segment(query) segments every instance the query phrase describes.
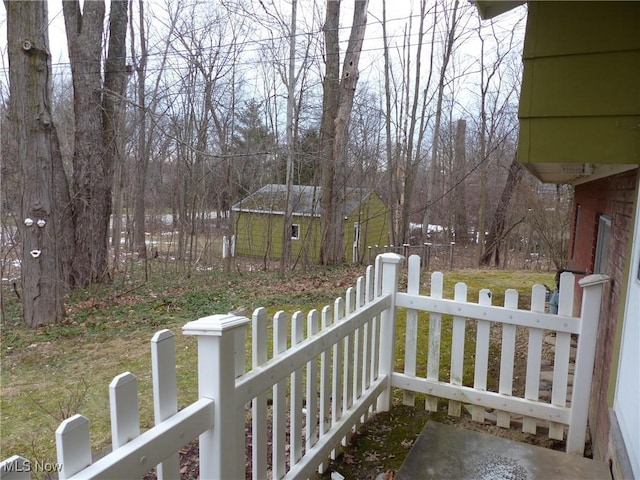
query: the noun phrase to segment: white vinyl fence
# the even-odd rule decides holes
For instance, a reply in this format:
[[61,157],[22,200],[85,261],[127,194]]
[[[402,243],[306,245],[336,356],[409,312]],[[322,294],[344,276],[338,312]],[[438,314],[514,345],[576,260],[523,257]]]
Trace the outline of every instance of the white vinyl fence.
[[[459,415],[461,403],[474,405],[473,418],[483,421],[486,407],[498,410],[498,425],[509,426],[511,414],[526,416],[522,429],[533,433],[539,420],[550,422],[550,437],[562,439],[568,425],[567,452],[579,454],[583,452],[601,292],[606,276],[594,275],[584,279],[582,316],[572,318],[573,275],[562,274],[559,315],[544,313],[544,286],[534,286],[531,310],[518,310],[516,291],[506,291],[505,306],[492,306],[488,290],[481,290],[479,303],[467,302],[465,284],[457,284],[454,300],[442,299],[442,274],[432,274],[430,296],[419,295],[420,257],[410,256],[407,293],[398,292],[398,283],[403,256],[388,253],[378,256],[374,267],[330,307],[307,313],[296,312],[289,318],[283,311],[275,314],[272,326],[272,342],[269,346],[267,311],[257,308],[251,319],[233,315],[215,315],[190,322],[182,328],[184,334],[198,336],[199,400],[178,412],[177,403],[174,336],[168,329],[157,333],[152,340],[153,389],[156,427],[139,434],[136,379],[130,372],[117,376],[110,385],[113,452],[92,464],[88,419],[78,414],[63,422],[56,432],[60,479],[138,478],[158,464],[158,478],[179,478],[178,450],[199,436],[201,479],[244,478],[250,469],[253,478],[308,478],[325,469],[338,447],[347,443],[351,433],[373,412],[390,409],[392,387],[405,389],[405,403],[413,404],[416,391],[427,395],[426,408],[435,410],[437,398],[449,399],[450,414]],[[538,399],[543,333],[557,332],[551,403]],[[524,399],[512,395],[516,326],[528,328],[527,376]],[[490,323],[502,328],[499,392],[487,391]],[[462,385],[466,323],[475,321],[476,337],[474,385]],[[453,316],[450,378],[440,379],[439,357],[444,324],[443,315]],[[404,372],[395,372],[396,307],[407,309]],[[0,464],[1,479],[30,479],[29,462],[16,455]],[[566,404],[572,334],[578,338],[571,406]],[[420,311],[429,312],[429,346],[417,344]],[[429,347],[426,376],[417,376],[416,351]],[[245,352],[245,331],[251,323],[251,352]],[[252,458],[245,458],[245,446],[249,444]],[[244,371],[250,353],[252,369]],[[247,435],[245,423],[252,423]]]

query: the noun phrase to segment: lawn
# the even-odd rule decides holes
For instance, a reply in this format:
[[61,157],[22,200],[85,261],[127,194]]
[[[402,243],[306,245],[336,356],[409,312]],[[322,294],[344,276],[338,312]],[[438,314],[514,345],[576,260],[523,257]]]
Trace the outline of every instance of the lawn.
[[[67,300],[67,319],[59,325],[33,330],[20,326],[18,300],[10,299],[5,302],[6,323],[2,325],[1,420],[0,455],[3,459],[18,453],[34,461],[55,462],[55,430],[62,419],[79,412],[91,420],[92,449],[101,450],[110,445],[110,422],[108,412],[108,386],[113,377],[125,371],[131,371],[138,379],[141,429],[153,426],[149,341],[156,331],[167,328],[176,334],[179,406],[184,407],[196,399],[197,391],[195,338],[181,335],[181,328],[186,322],[208,315],[242,309],[249,315],[256,307],[265,306],[271,314],[278,310],[293,311],[320,308],[342,294],[365,271],[361,266],[328,269],[312,269],[303,274],[295,272],[282,279],[275,272],[263,271],[223,274],[219,271],[191,272],[189,277],[157,272],[145,282],[116,278],[112,285],[94,287],[73,293]],[[494,304],[500,304],[506,288],[516,288],[520,294],[520,307],[527,307],[532,284],[538,283],[553,284],[554,272],[483,270],[460,270],[445,273],[445,297],[451,298],[455,283],[461,281],[468,284],[470,301],[475,301],[479,289],[492,288]],[[422,293],[428,293],[428,275],[424,275]],[[403,325],[400,321],[398,336],[402,336]]]

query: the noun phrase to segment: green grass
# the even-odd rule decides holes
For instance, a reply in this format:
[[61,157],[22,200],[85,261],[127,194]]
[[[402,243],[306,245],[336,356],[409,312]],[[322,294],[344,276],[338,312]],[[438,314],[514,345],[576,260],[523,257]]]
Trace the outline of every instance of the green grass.
[[[112,285],[98,286],[75,292],[66,301],[68,317],[60,324],[33,330],[20,325],[18,301],[7,299],[5,306],[6,323],[1,326],[1,383],[0,460],[19,453],[33,461],[55,461],[55,429],[65,417],[79,412],[90,419],[92,448],[97,451],[111,444],[108,402],[108,386],[113,377],[125,371],[131,371],[138,378],[140,421],[143,430],[153,425],[153,414],[149,341],[156,331],[167,328],[176,334],[176,358],[178,374],[179,406],[184,407],[197,399],[197,362],[195,338],[182,335],[181,328],[185,323],[203,316],[244,308],[248,315],[259,306],[267,307],[269,314],[281,309],[290,314],[297,310],[308,311],[331,303],[365,271],[362,267],[310,270],[305,276],[295,273],[282,280],[273,272],[231,273],[193,271],[188,278],[173,274],[156,274],[145,283],[116,278]],[[517,288],[521,295],[521,306],[529,305],[527,298],[534,283],[553,283],[553,272],[519,272],[463,270],[445,273],[445,297],[451,297],[455,281],[468,282],[470,300],[475,301],[479,289],[491,286],[494,294],[494,304],[498,304],[505,288]],[[398,346],[403,349],[404,323],[400,314],[398,328]],[[447,373],[448,361],[443,354],[441,376]],[[424,345],[429,331],[420,331],[419,343]],[[423,365],[425,352],[420,350],[419,365]],[[468,343],[471,348],[473,338],[468,328]],[[465,382],[472,372],[465,370]],[[444,336],[443,345],[451,341]]]

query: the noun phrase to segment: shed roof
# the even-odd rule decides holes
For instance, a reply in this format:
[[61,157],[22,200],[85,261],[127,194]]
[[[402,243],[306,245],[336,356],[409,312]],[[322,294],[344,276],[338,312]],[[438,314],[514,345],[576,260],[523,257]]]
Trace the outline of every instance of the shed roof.
[[[286,204],[286,185],[278,184],[268,184],[231,207],[233,211],[275,214],[284,215]],[[293,185],[292,189],[293,201],[293,214],[300,216],[310,216],[319,217],[322,213],[320,205],[321,187],[305,185]],[[346,187],[345,215],[350,215],[374,190],[366,188],[354,188]]]

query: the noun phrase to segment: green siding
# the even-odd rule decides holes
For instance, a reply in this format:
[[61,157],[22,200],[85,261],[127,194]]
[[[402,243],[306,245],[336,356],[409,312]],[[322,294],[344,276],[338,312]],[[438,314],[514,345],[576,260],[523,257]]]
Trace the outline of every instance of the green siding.
[[[236,248],[236,255],[242,256],[263,257],[267,255],[267,259],[277,259],[281,257],[283,248],[282,237],[284,217],[281,215],[244,212],[234,212],[235,218]],[[291,241],[293,259],[306,255],[304,249],[305,245],[309,261],[318,261],[318,243],[320,224],[319,218],[292,216],[292,224],[300,224],[300,239]]]
[[300,224],[300,239],[292,239],[291,244],[291,257],[292,261],[304,261],[306,259],[311,262],[315,262],[319,261],[320,242],[321,234],[321,227],[320,218],[316,217],[306,217],[292,216],[292,224]]
[[636,119],[629,117],[613,118],[593,117],[568,118],[521,119],[518,149],[518,161],[522,163],[588,163],[601,164],[640,163],[640,136],[628,133],[633,132],[634,126],[640,124],[640,116]]
[[234,212],[235,231],[236,239],[236,255],[245,256],[256,256],[263,257],[268,250],[268,257],[273,259],[272,233],[282,229],[282,224],[278,221],[278,217],[274,215],[262,214],[254,214],[242,212]]
[[637,127],[640,122],[640,39],[640,2],[530,2],[524,50],[524,71],[519,113],[521,127],[517,159],[523,163],[566,163],[633,164],[640,163],[640,134]]
[[359,222],[360,226],[359,261],[364,260],[367,251],[367,247],[371,245],[385,245],[388,241],[388,212],[386,207],[378,195],[374,191],[370,195],[365,198],[360,207],[351,213],[345,221],[344,231],[345,243],[345,258],[347,262],[351,262],[353,258],[354,224]]

